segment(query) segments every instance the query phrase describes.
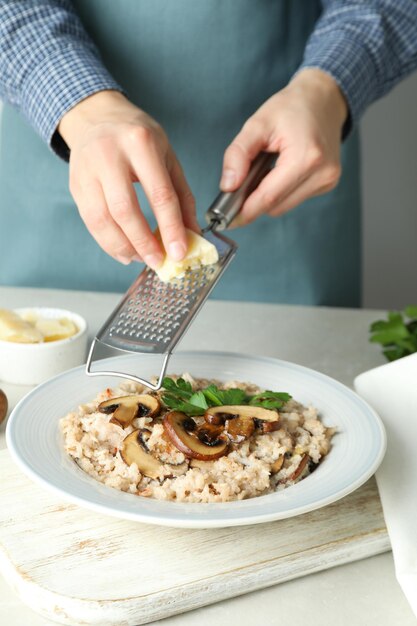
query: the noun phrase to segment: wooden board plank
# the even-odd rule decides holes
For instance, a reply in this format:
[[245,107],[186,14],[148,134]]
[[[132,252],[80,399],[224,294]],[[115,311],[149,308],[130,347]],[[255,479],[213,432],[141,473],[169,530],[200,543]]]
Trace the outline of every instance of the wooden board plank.
[[145,623],[337,565],[387,551],[390,547],[375,481],[371,480],[353,494],[329,506],[298,517],[260,525],[208,530],[187,530],[145,525],[107,517],[68,504],[29,481],[12,462],[5,450],[0,455],[0,570],[27,605],[47,618],[69,625],[131,626]]

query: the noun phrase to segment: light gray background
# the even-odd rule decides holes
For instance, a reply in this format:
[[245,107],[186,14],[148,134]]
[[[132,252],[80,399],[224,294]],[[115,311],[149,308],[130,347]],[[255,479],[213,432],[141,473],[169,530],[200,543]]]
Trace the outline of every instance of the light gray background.
[[374,308],[401,308],[408,304],[417,303],[417,72],[385,97],[370,107],[362,122],[362,172],[364,209],[363,213],[364,235],[363,249],[364,253],[364,306]]
[[408,304],[417,304],[417,115],[417,73],[401,84],[387,96],[369,108],[362,122],[363,239],[363,306],[369,308],[402,308]]

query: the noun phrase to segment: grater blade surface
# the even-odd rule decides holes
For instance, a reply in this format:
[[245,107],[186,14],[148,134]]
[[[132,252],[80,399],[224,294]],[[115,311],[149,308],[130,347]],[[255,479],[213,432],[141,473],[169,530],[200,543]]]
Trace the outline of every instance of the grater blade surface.
[[97,334],[97,339],[108,346],[124,351],[157,354],[165,354],[171,352],[187,329],[233,257],[237,248],[236,244],[223,236],[209,232],[204,235],[218,250],[219,260],[214,264],[186,271],[183,277],[174,279],[167,283],[162,282],[154,272],[148,268],[144,269],[125,295],[116,309]]
[[[205,238],[215,245],[220,259],[214,264],[185,271],[184,276],[165,283],[161,281],[153,270],[145,268],[126,293],[117,307],[99,331],[91,346],[86,365],[86,371],[89,376],[112,375],[133,380],[154,389],[159,389],[162,383],[169,356],[186,331],[236,253],[237,243],[209,229],[204,234]],[[91,371],[91,365],[96,342],[100,342],[108,347],[127,352],[155,354],[164,356],[162,368],[156,385],[130,373],[99,371]]]

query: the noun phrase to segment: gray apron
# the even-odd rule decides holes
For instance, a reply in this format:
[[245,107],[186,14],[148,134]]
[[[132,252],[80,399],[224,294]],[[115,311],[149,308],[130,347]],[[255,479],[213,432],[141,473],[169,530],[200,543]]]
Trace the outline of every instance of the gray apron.
[[[217,194],[224,150],[246,120],[269,96],[284,87],[301,62],[305,43],[320,12],[320,2],[313,0],[112,0],[79,0],[74,4],[87,30],[100,49],[104,63],[125,90],[130,99],[158,120],[166,130],[197,200],[200,225],[204,223],[204,212]],[[0,284],[112,291],[125,291],[142,267],[136,263],[122,266],[102,252],[84,227],[68,189],[68,165],[56,157],[16,111],[5,105],[2,122],[0,153]],[[338,188],[325,196],[310,200],[281,218],[262,217],[250,226],[233,231],[231,235],[240,244],[237,256],[213,293],[214,298],[271,302],[357,306],[360,298],[360,213],[357,139],[353,134],[343,146],[343,174]],[[154,227],[155,221],[139,188],[140,204]]]

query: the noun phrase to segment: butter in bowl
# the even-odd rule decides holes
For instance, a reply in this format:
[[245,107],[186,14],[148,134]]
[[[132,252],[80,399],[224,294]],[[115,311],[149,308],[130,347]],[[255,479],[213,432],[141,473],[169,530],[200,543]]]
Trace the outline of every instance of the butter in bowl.
[[87,324],[84,318],[73,312],[66,310],[42,307],[32,307],[13,310],[0,309],[0,381],[17,384],[34,385],[42,382],[66,370],[84,363],[86,354],[87,336]]

